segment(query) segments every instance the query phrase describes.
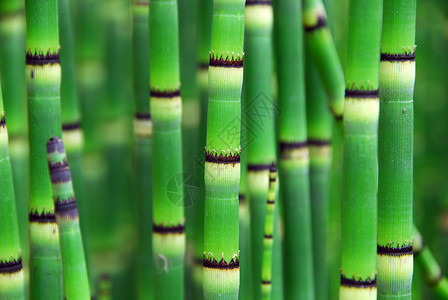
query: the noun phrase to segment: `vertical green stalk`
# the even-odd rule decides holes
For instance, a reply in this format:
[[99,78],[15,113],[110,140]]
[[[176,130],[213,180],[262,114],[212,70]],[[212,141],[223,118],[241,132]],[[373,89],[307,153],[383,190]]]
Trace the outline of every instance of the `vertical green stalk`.
[[340,292],[340,299],[376,299],[377,290],[376,263],[378,171],[377,150],[377,132],[379,109],[378,87],[379,83],[379,66],[381,27],[382,0],[365,1],[361,0],[352,0],[350,6],[347,64],[346,69],[346,82],[344,120],[345,137],[344,135],[343,175],[342,234],[342,258]]
[[61,60],[62,77],[61,84],[61,110],[62,132],[62,137],[65,143],[65,147],[67,155],[67,159],[70,163],[74,189],[78,198],[81,223],[84,251],[86,255],[86,262],[88,266],[87,236],[89,229],[89,207],[84,194],[83,167],[82,162],[83,140],[83,133],[80,122],[81,121],[76,82],[76,75],[72,23],[70,2],[67,0],[58,0],[58,4],[61,50],[60,54]]
[[13,179],[9,157],[8,142],[8,134],[6,125],[1,86],[0,87],[0,110],[1,114],[0,127],[0,175],[2,179],[0,183],[0,241],[0,299],[25,299],[24,291],[24,272],[22,266],[22,262],[17,214],[14,192]]
[[314,299],[313,261],[309,193],[309,153],[307,141],[306,115],[304,85],[303,52],[303,37],[301,21],[302,7],[299,1],[279,0],[274,2],[276,41],[277,69],[279,89],[279,104],[281,113],[278,120],[279,159],[280,193],[281,197],[284,223],[284,247],[283,256],[285,299]]
[[435,259],[429,248],[425,245],[423,238],[416,227],[414,225],[413,232],[414,236],[413,251],[416,261],[420,268],[426,282],[436,296],[441,299],[448,299],[448,279],[443,274],[440,266]]
[[[245,15],[245,52],[244,83],[245,95],[244,112],[247,123],[245,130],[252,135],[246,135],[243,151],[247,149],[247,175],[251,228],[251,251],[253,287],[253,299],[262,299],[260,285],[262,281],[263,242],[266,208],[266,202],[269,186],[269,171],[272,165],[276,163],[275,128],[275,121],[279,111],[274,102],[272,78],[273,78],[273,54],[272,48],[273,10],[271,1],[257,1],[251,0],[246,2]],[[270,286],[269,291],[273,289],[271,280],[263,285]]]
[[413,104],[415,76],[415,48],[416,0],[407,1],[399,0],[386,0],[384,4],[383,27],[380,70],[380,97],[379,144],[378,148],[379,154],[378,229],[378,299],[412,299],[413,256],[412,252],[413,234],[413,158],[414,114]]
[[64,146],[61,139],[57,137],[52,137],[46,144],[46,148],[50,178],[52,186],[56,218],[59,230],[59,237],[63,269],[65,297],[69,300],[74,299],[90,299],[90,295],[89,284],[82,240],[79,223],[79,218],[70,169],[66,158]]
[[155,299],[183,299],[184,289],[184,269],[183,264],[185,248],[185,220],[184,216],[181,130],[181,122],[182,106],[180,94],[180,87],[177,1],[153,0],[150,4],[150,72],[151,76],[150,89],[150,109],[153,121],[153,236],[154,276],[154,293]]
[[20,237],[22,264],[24,269],[25,283],[25,297],[28,298],[28,264],[29,258],[28,235],[28,216],[29,186],[29,153],[27,132],[28,130],[26,116],[26,88],[25,75],[23,71],[25,68],[25,57],[22,55],[26,40],[24,2],[20,0],[0,1],[0,68],[2,71],[2,79],[5,111],[8,116],[9,146],[11,150],[10,155],[14,186],[14,191],[17,208]]
[[344,108],[344,76],[342,67],[340,63],[336,48],[332,38],[330,30],[327,24],[327,18],[324,6],[321,0],[303,0],[303,22],[305,29],[307,43],[310,49],[310,55],[316,65],[318,71],[327,94],[331,111],[337,120],[342,120]]
[[138,214],[138,256],[136,260],[137,276],[137,299],[153,299],[153,265],[151,227],[152,211],[152,123],[149,108],[149,91],[148,87],[149,77],[149,1],[134,0],[132,3],[133,23],[133,52],[135,112],[134,125],[133,175],[134,189],[134,195],[137,206]]
[[275,209],[275,205],[277,193],[277,171],[274,163],[269,170],[269,185],[266,204],[266,212],[264,228],[263,244],[261,286],[261,293],[262,299],[271,299],[272,281],[273,249],[274,229]]
[[194,228],[193,261],[193,269],[194,299],[203,300],[203,285],[202,262],[204,247],[204,209],[205,193],[204,170],[203,162],[205,158],[206,131],[207,121],[208,83],[208,67],[211,38],[212,17],[213,1],[205,0],[199,0],[199,4],[198,9],[199,13],[198,30],[199,35],[198,38],[199,43],[197,48],[198,52],[197,81],[199,87],[200,115],[199,132],[199,142],[201,146],[199,153],[193,153],[197,171],[197,177],[200,183],[200,192],[197,201],[193,207]]
[[62,270],[57,226],[47,163],[45,146],[48,139],[54,135],[61,136],[60,86],[61,74],[59,51],[58,20],[57,0],[40,1],[36,0],[26,0],[26,20],[27,32],[26,55],[26,76],[28,96],[28,114],[30,153],[30,181],[29,227],[30,249],[30,299],[62,299],[63,294],[62,277]]
[[310,153],[310,197],[312,218],[313,246],[313,256],[315,292],[316,299],[326,299],[328,296],[329,257],[327,249],[331,249],[330,252],[336,252],[338,245],[327,243],[329,230],[335,230],[329,226],[330,184],[330,172],[332,161],[332,117],[327,104],[327,99],[320,79],[314,64],[311,60],[306,60],[306,97],[308,146]]
[[244,0],[214,0],[212,23],[210,61],[209,59],[209,96],[207,122],[206,152],[204,173],[205,183],[204,244],[203,273],[204,299],[237,299],[239,291],[239,208],[238,199],[240,179],[240,160],[241,146],[240,142],[241,126],[241,94],[243,75],[244,8]]

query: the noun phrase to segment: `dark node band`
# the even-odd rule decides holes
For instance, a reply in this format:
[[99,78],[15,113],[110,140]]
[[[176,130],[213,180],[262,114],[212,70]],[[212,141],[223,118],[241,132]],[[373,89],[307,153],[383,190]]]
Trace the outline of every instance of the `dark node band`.
[[0,127],[4,127],[6,124],[5,116],[2,116],[1,120],[0,121]]
[[149,112],[147,113],[137,113],[135,114],[135,118],[138,120],[151,120],[151,116]]
[[331,144],[331,140],[325,140],[313,139],[309,139],[308,141],[308,145],[310,146],[319,147],[330,146]]
[[429,287],[434,287],[438,285],[443,278],[444,277],[442,271],[440,271],[435,278],[428,280],[428,283]]
[[55,54],[38,55],[40,54],[33,55],[29,53],[26,53],[26,65],[37,65],[56,64],[60,64],[60,57],[59,53]]
[[275,204],[275,199],[274,201],[270,200],[267,200],[267,204],[271,204],[271,205]]
[[380,61],[398,62],[411,61],[415,61],[415,51],[414,53],[398,54],[391,54],[381,53],[380,57]]
[[273,239],[273,235],[264,235],[264,238],[267,239]]
[[10,274],[15,273],[21,271],[23,267],[22,264],[22,260],[20,256],[17,260],[13,259],[12,261],[7,261],[5,262],[1,261],[0,264],[0,274]]
[[201,70],[208,70],[209,64],[207,63],[202,62],[198,64],[198,69]]
[[243,194],[239,194],[239,203],[243,204],[244,202],[245,204],[245,195]]
[[379,90],[352,90],[346,89],[345,92],[345,98],[366,98],[374,99],[379,98]]
[[272,5],[272,1],[270,0],[256,0],[252,1],[248,0],[245,5],[247,6],[258,5]]
[[150,97],[161,98],[171,98],[180,97],[180,90],[168,91],[162,91],[150,90]]
[[261,283],[263,285],[271,285],[272,283],[273,282],[269,281],[262,280]]
[[59,217],[63,217],[68,216],[74,219],[78,217],[78,213],[77,206],[75,198],[71,198],[67,200],[62,200],[62,201],[58,198],[55,203],[55,212],[58,218]]
[[306,148],[308,145],[307,141],[302,141],[300,142],[281,142],[279,143],[280,151],[282,152],[286,150],[292,150],[297,149]]
[[185,228],[184,225],[169,226],[159,225],[153,224],[153,231],[154,233],[165,234],[180,234],[185,232]]
[[71,131],[80,129],[81,125],[80,122],[75,122],[73,123],[68,123],[62,124],[62,130],[65,131]]
[[56,223],[56,217],[54,213],[45,213],[40,214],[36,212],[30,212],[29,215],[29,222],[32,223]]
[[238,154],[231,155],[229,156],[217,155],[206,153],[205,162],[223,164],[231,164],[240,163],[240,155]]
[[271,168],[271,164],[248,164],[247,167],[248,171],[255,172],[259,171],[263,171],[270,170]]
[[386,247],[378,245],[377,248],[377,253],[380,255],[397,256],[408,255],[412,255],[413,253],[413,248],[412,246],[402,247]]
[[65,159],[62,163],[58,162],[53,164],[49,163],[50,179],[53,184],[69,182],[72,180],[71,175],[70,169],[68,166],[67,160],[66,162]]
[[369,288],[376,287],[377,282],[377,278],[376,276],[372,279],[361,280],[357,280],[352,278],[347,278],[343,275],[341,275],[341,280],[340,285],[342,286],[360,288]]
[[[276,180],[276,178],[271,178],[270,176],[269,181],[270,182],[275,182]],[[272,172],[271,170],[270,172]]]
[[315,25],[309,26],[305,25],[305,30],[308,34],[309,33],[322,28],[327,27],[327,22],[324,16],[320,15],[319,15],[317,19],[317,23]]
[[59,153],[64,153],[65,151],[62,141],[59,137],[53,136],[48,141],[46,145],[46,150],[48,154],[50,154],[56,151],[61,152]]
[[213,269],[234,269],[239,268],[239,258],[232,258],[230,262],[228,264],[223,257],[219,263],[215,258],[206,258],[204,253],[203,262],[203,267],[205,267]]
[[211,53],[210,56],[209,66],[217,67],[236,68],[242,68],[243,66],[243,59],[242,57],[232,58],[229,59],[228,55],[224,60],[222,54],[220,58],[215,58]]

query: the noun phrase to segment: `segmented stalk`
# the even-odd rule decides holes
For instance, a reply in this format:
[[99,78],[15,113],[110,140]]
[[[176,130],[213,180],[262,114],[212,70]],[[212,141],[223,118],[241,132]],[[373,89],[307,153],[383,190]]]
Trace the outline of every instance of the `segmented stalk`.
[[207,119],[206,153],[204,175],[205,181],[204,242],[203,277],[204,299],[238,299],[239,287],[239,227],[238,196],[240,180],[240,163],[241,95],[243,71],[244,9],[244,0],[214,0],[212,23],[211,46],[209,65],[209,97]]
[[55,135],[61,136],[60,86],[61,74],[59,51],[58,20],[57,0],[40,1],[36,0],[26,0],[26,20],[27,32],[26,55],[26,77],[28,96],[28,114],[30,153],[30,182],[29,227],[30,249],[30,299],[62,299],[63,294],[62,277],[62,270],[57,226],[47,163],[45,145],[49,138]]
[[134,78],[133,76],[135,104],[133,159],[133,172],[134,194],[136,203],[138,220],[138,256],[136,260],[137,276],[137,299],[153,299],[153,262],[151,229],[152,209],[152,123],[149,108],[149,91],[148,87],[149,75],[149,0],[133,0],[132,4],[133,22],[133,60]]
[[29,190],[29,150],[27,137],[28,129],[26,115],[26,88],[25,75],[23,71],[25,68],[25,58],[23,54],[26,40],[25,33],[25,24],[24,1],[20,0],[0,1],[0,68],[2,71],[2,82],[5,110],[8,117],[8,125],[10,156],[14,186],[14,191],[17,208],[20,238],[22,263],[24,269],[25,283],[25,298],[28,298],[28,266],[29,256],[28,233],[28,212]]
[[261,293],[262,299],[271,299],[272,281],[273,247],[274,233],[274,229],[275,205],[277,193],[277,172],[276,167],[273,163],[269,171],[269,185],[267,198],[266,205],[266,212],[264,228],[263,247],[262,262],[261,289]]
[[[272,46],[273,10],[271,1],[255,1],[251,0],[246,2],[245,15],[245,41],[244,100],[244,111],[246,122],[246,138],[243,146],[243,151],[247,149],[247,175],[251,228],[251,251],[253,287],[253,299],[262,299],[260,284],[262,284],[263,241],[266,211],[266,202],[269,186],[269,171],[272,164],[276,162],[275,131],[275,121],[279,111],[275,105],[272,86],[273,70],[273,51]],[[263,284],[270,286],[269,293],[271,289],[271,282]]]
[[307,42],[310,48],[310,55],[316,65],[318,71],[327,94],[330,108],[334,116],[338,120],[342,120],[344,108],[344,76],[335,45],[329,28],[327,24],[327,18],[324,6],[321,0],[303,0],[303,22],[305,29],[305,34]]
[[[328,108],[326,96],[314,62],[311,60],[306,60],[306,76],[305,80],[306,84],[306,101],[307,123],[308,145],[310,153],[310,194],[313,240],[313,256],[315,292],[316,299],[326,299],[329,294],[328,286],[329,264],[327,245],[328,233],[334,229],[329,226],[330,184],[330,172],[332,161],[332,117]],[[337,246],[332,245],[330,251],[336,251]]]
[[425,245],[423,238],[417,228],[416,229],[414,225],[413,229],[414,239],[413,248],[413,252],[415,256],[415,259],[420,268],[426,282],[436,296],[441,299],[448,299],[448,279],[443,274],[440,266],[435,259],[429,248]]
[[382,0],[365,1],[361,0],[352,0],[350,4],[350,12],[348,42],[344,120],[345,138],[344,136],[343,176],[342,233],[342,258],[340,292],[340,299],[376,299],[377,288],[376,265],[377,215],[378,168],[377,153],[377,132],[379,108],[378,88],[381,27]]
[[56,218],[59,230],[59,237],[63,269],[65,295],[68,300],[75,299],[90,299],[89,283],[79,223],[79,218],[70,169],[66,158],[64,146],[61,139],[57,137],[52,137],[46,144],[46,149],[50,176],[52,187]]
[[181,134],[181,108],[179,63],[178,22],[177,1],[153,0],[150,4],[150,15],[149,22],[151,30],[150,37],[150,72],[151,76],[150,89],[150,109],[153,121],[153,235],[154,277],[154,299],[183,299],[184,290],[183,277],[184,268],[183,264],[185,248],[185,220],[184,215]]
[[25,299],[24,291],[24,272],[22,266],[22,261],[16,205],[15,201],[13,180],[9,156],[8,141],[8,133],[6,125],[1,86],[0,87],[0,111],[1,115],[0,126],[0,174],[1,178],[0,183],[0,253],[0,299]]
[[279,0],[274,2],[275,42],[276,46],[279,102],[280,115],[278,123],[279,157],[280,195],[282,203],[281,207],[284,221],[284,245],[283,258],[285,299],[314,299],[313,261],[309,193],[309,156],[307,140],[306,118],[304,84],[303,51],[303,37],[301,19],[302,10],[301,1]]
[[409,1],[399,0],[385,0],[384,5],[383,28],[380,69],[380,99],[379,144],[378,148],[379,154],[378,229],[378,299],[411,299],[413,264],[412,246],[413,240],[413,148],[414,118],[413,103],[415,76],[415,40],[416,0]]

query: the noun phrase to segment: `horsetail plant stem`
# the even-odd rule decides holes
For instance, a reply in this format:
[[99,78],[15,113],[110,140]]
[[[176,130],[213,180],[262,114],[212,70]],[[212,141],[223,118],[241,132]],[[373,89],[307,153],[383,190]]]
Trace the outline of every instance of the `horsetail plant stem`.
[[206,153],[204,174],[205,182],[204,239],[203,276],[204,299],[237,299],[239,291],[239,225],[238,198],[240,179],[240,164],[241,94],[243,75],[244,7],[245,0],[214,0],[211,37],[211,47],[209,65],[209,97],[207,119]]
[[433,255],[428,247],[424,242],[423,238],[417,228],[414,225],[413,229],[414,239],[413,248],[413,252],[415,256],[415,259],[420,268],[426,282],[436,296],[441,299],[448,299],[448,279],[443,274],[440,266],[435,259]]
[[328,97],[330,109],[337,120],[342,120],[344,108],[344,77],[343,70],[338,57],[337,51],[328,26],[326,14],[324,6],[321,0],[303,0],[303,22],[305,29],[305,36],[310,49],[310,55],[317,67]]
[[153,236],[154,276],[154,299],[183,299],[184,289],[184,269],[183,265],[185,248],[185,225],[183,198],[183,189],[181,127],[181,108],[179,63],[178,20],[177,1],[153,0],[150,4],[150,12],[149,25],[151,29],[150,36],[150,72],[151,76],[150,89],[150,109],[152,116],[153,126]]
[[24,294],[24,272],[22,266],[22,262],[17,214],[14,192],[13,179],[9,157],[8,140],[8,134],[6,125],[1,86],[0,87],[0,110],[1,114],[0,127],[0,173],[1,177],[0,184],[0,239],[0,299],[25,299]]
[[247,118],[247,130],[253,133],[254,137],[249,143],[243,145],[243,151],[247,149],[247,172],[248,194],[250,201],[251,250],[253,287],[253,299],[262,299],[260,284],[269,285],[269,292],[272,287],[272,281],[263,282],[262,275],[263,249],[263,241],[266,211],[266,203],[269,187],[269,170],[276,161],[275,132],[275,120],[278,108],[274,106],[272,85],[273,71],[272,31],[273,27],[273,10],[271,1],[256,1],[250,0],[246,2],[245,15],[245,42],[244,99],[245,114]]
[[[307,138],[304,84],[303,51],[303,37],[301,20],[302,8],[301,1],[279,0],[274,2],[274,15],[275,28],[278,82],[279,86],[279,104],[281,113],[278,122],[279,158],[280,194],[282,205],[284,228],[284,245],[283,258],[285,299],[314,299],[313,267],[312,262],[312,243],[309,194],[309,181],[308,176],[309,162]],[[301,235],[296,234],[300,231]]]
[[379,142],[378,149],[379,153],[378,232],[378,299],[412,299],[413,255],[412,249],[413,237],[413,156],[414,114],[413,104],[415,76],[415,41],[416,19],[416,0],[407,1],[401,0],[385,0],[384,7],[380,70],[380,99]]
[[46,144],[46,149],[50,176],[52,187],[56,218],[59,230],[59,237],[63,269],[65,295],[68,300],[77,299],[90,299],[90,295],[89,284],[79,223],[79,219],[77,205],[73,189],[71,173],[66,158],[64,146],[61,139],[57,137],[52,137]]
[[264,228],[263,247],[262,262],[261,289],[261,293],[262,299],[271,299],[272,281],[273,247],[274,232],[275,206],[277,191],[277,171],[274,163],[269,170],[269,185],[266,204],[266,212]]
[[345,138],[344,136],[343,176],[342,233],[342,258],[340,292],[340,299],[376,299],[376,262],[378,169],[377,152],[377,132],[379,108],[378,88],[381,27],[382,1],[378,0],[367,1],[359,0],[352,0],[350,5],[347,64],[346,69],[346,83],[344,117]]
[[28,298],[28,266],[29,256],[28,233],[28,216],[29,186],[29,153],[27,137],[26,104],[26,88],[25,75],[23,71],[25,68],[25,57],[22,55],[26,40],[25,33],[25,24],[24,1],[18,0],[0,1],[0,68],[2,71],[2,78],[4,102],[5,111],[8,116],[8,125],[10,156],[14,186],[14,191],[17,207],[20,241],[22,248],[21,256],[25,279],[25,298]]
[[63,295],[62,276],[62,270],[57,226],[47,163],[45,146],[48,139],[55,135],[61,136],[60,82],[61,74],[59,51],[58,20],[57,0],[40,1],[36,0],[26,0],[26,20],[27,32],[26,55],[26,77],[28,96],[28,114],[30,155],[30,182],[29,227],[30,249],[30,299],[62,299]]
[[138,254],[136,263],[137,273],[137,299],[153,299],[153,263],[151,230],[152,206],[152,123],[149,108],[149,91],[148,87],[149,77],[149,1],[134,0],[132,3],[133,20],[133,52],[135,112],[134,125],[133,173],[134,191],[135,199],[137,203],[138,213]]
[[73,34],[70,2],[67,0],[58,0],[58,4],[61,50],[60,54],[61,62],[61,107],[62,137],[65,142],[65,147],[67,155],[67,159],[70,163],[74,189],[76,193],[78,200],[81,199],[79,207],[80,217],[82,221],[80,225],[83,233],[83,238],[84,252],[86,256],[86,264],[89,265],[88,261],[87,238],[89,227],[89,207],[84,195],[84,183],[82,159],[83,143],[83,132],[80,123],[81,119],[78,98],[76,82],[75,64]]
[[[310,156],[310,194],[313,243],[314,287],[315,295],[316,299],[326,299],[329,293],[328,286],[329,267],[328,265],[329,261],[327,253],[327,230],[335,230],[329,225],[330,185],[330,174],[332,159],[332,125],[333,119],[327,105],[327,100],[323,86],[315,65],[312,60],[307,60],[305,64],[306,100],[306,112],[308,144]],[[331,247],[331,251],[336,251],[336,245]]]

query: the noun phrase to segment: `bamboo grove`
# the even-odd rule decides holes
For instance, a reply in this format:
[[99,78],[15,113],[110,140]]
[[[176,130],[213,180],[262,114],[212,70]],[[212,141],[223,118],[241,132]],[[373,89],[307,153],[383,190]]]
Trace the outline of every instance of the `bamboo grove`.
[[322,0],[0,0],[0,299],[158,299],[313,300],[448,299],[448,255],[448,187],[447,131],[448,66],[447,2],[436,0]]

